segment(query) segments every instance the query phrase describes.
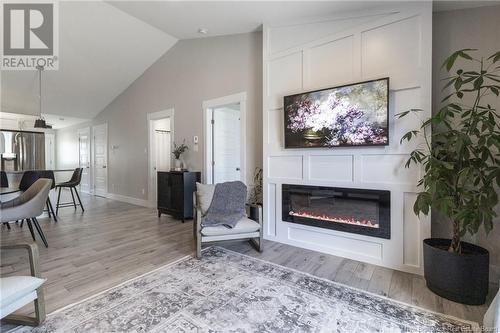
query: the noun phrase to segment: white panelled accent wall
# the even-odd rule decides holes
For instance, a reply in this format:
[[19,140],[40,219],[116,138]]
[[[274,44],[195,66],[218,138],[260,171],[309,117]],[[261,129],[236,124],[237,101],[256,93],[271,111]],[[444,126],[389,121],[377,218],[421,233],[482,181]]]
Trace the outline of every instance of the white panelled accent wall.
[[[395,119],[394,114],[412,108],[424,109],[422,116],[430,115],[431,98],[432,8],[430,3],[393,4],[390,9],[339,17],[317,23],[278,27],[264,26],[263,39],[263,57],[264,97],[263,101],[264,145],[264,190],[265,238],[284,243],[410,272],[421,273],[422,257],[421,240],[430,236],[430,219],[423,217],[417,218],[413,213],[412,207],[415,199],[420,170],[416,168],[404,169],[404,164],[413,145],[400,145],[399,141],[403,134],[418,125],[417,119],[409,117],[399,120]],[[389,145],[384,147],[367,147],[320,149],[284,149],[284,123],[283,96],[291,94],[373,79],[390,76]],[[315,185],[384,190],[391,191],[391,239],[384,239],[285,222],[281,218],[281,184]]]

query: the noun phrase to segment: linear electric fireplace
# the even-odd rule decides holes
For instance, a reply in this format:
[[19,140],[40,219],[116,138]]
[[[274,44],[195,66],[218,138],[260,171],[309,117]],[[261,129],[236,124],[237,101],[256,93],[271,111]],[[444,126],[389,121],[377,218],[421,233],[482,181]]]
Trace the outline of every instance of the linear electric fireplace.
[[371,236],[390,239],[390,191],[372,190],[344,188],[282,184],[282,220],[288,222]]

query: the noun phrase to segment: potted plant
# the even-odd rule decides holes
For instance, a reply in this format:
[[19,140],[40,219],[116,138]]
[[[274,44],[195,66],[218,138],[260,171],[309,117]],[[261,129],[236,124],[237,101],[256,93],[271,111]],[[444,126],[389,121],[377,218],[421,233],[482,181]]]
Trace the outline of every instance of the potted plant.
[[[467,234],[475,235],[482,226],[488,234],[493,226],[493,218],[497,216],[494,210],[499,201],[494,185],[500,186],[499,150],[500,146],[500,128],[498,124],[499,113],[486,100],[498,99],[500,88],[500,51],[486,59],[474,57],[474,49],[464,49],[453,53],[445,61],[443,65],[450,74],[442,90],[450,92],[443,98],[441,108],[431,117],[422,121],[420,127],[405,134],[401,139],[401,143],[423,136],[426,143],[411,152],[405,167],[415,164],[423,166],[424,173],[418,184],[422,190],[418,194],[413,207],[415,214],[428,214],[431,210],[450,220],[452,232],[451,239],[431,238],[424,240],[424,274],[428,288],[439,295],[457,302],[476,305],[484,303],[488,290],[489,254],[486,249],[462,240]],[[463,59],[474,70],[456,69],[456,59]],[[417,108],[397,114],[399,118],[421,111]]]
[[262,190],[263,186],[263,171],[261,167],[256,167],[254,173],[253,180],[253,184],[248,201],[250,205],[250,217],[256,220],[258,217],[258,208],[255,206],[262,206],[263,200]]
[[188,150],[189,148],[185,143],[185,139],[184,139],[182,144],[178,145],[174,142],[174,149],[172,153],[175,157],[175,170],[180,171],[184,169],[184,166],[182,161],[181,160],[181,156],[184,152]]

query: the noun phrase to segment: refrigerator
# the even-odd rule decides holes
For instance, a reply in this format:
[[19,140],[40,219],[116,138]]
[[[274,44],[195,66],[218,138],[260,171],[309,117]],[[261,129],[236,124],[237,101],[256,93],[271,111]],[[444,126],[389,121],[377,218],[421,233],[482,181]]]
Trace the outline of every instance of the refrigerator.
[[42,132],[22,131],[2,130],[0,132],[0,148],[1,170],[8,171],[45,170],[45,134]]

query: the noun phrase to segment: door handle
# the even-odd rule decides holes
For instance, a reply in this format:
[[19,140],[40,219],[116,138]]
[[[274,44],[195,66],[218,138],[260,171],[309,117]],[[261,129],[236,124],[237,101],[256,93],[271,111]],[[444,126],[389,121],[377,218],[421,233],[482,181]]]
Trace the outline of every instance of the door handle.
[[238,167],[237,166],[236,171],[240,171],[240,168]]
[[104,165],[101,167],[105,169],[105,168],[108,166]]

